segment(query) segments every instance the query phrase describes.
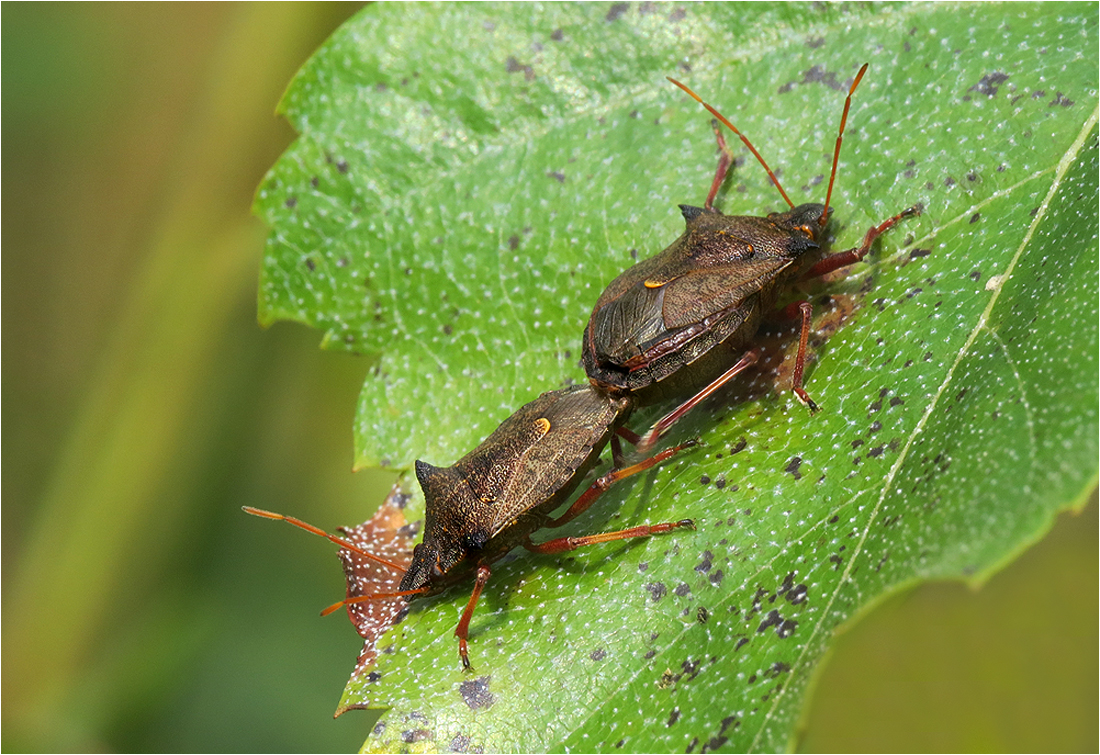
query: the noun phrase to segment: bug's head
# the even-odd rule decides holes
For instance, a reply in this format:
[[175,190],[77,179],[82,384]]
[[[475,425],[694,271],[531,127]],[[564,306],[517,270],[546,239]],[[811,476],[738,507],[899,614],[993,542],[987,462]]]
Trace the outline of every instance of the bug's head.
[[424,541],[413,549],[412,561],[401,583],[401,590],[427,588],[425,592],[432,592],[462,578],[475,564],[476,559],[468,559],[471,552],[480,550],[488,541],[488,534],[477,522],[476,511],[478,502],[473,498],[467,483],[455,467],[437,467],[417,459],[415,466],[416,475],[425,495],[426,508]]
[[[823,245],[829,220],[832,214],[832,208],[826,209],[824,205],[817,203],[804,203],[784,212],[769,214],[768,219],[784,230],[790,233],[792,238],[799,242],[793,251],[799,253],[818,248]],[[820,222],[824,216],[826,223]]]
[[438,549],[432,543],[424,542],[416,546],[413,551],[413,558],[400,584],[400,590],[414,590],[428,587],[442,578],[444,572],[440,563]]

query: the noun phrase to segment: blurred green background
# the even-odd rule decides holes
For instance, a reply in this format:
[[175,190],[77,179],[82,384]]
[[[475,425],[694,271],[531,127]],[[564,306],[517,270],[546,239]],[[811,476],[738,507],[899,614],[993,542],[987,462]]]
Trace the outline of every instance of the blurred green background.
[[[3,750],[355,751],[368,734],[370,717],[354,712],[330,719],[361,642],[343,618],[318,619],[316,611],[344,593],[334,547],[240,513],[243,504],[296,514],[326,528],[363,521],[381,500],[393,476],[373,469],[351,474],[353,406],[370,361],[318,350],[320,334],[287,323],[262,331],[255,322],[256,283],[265,228],[248,214],[253,190],[294,134],[272,111],[300,63],[358,6],[324,4],[4,5],[2,17],[3,425]],[[804,750],[1097,750],[1098,526],[1095,501],[1079,516],[1063,515],[1052,534],[976,593],[961,585],[928,585],[892,598],[840,639],[807,716]]]

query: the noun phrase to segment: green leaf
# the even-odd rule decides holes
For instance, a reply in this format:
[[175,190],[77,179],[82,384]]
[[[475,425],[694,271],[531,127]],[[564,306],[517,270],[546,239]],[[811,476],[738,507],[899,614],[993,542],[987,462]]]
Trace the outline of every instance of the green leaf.
[[[470,627],[474,674],[462,673],[452,632],[469,594],[460,589],[414,603],[408,618],[386,637],[374,675],[350,684],[340,704],[388,708],[367,749],[703,751],[785,749],[793,739],[808,685],[837,628],[892,591],[928,578],[984,579],[1047,530],[1057,511],[1082,503],[1097,477],[1097,29],[1092,5],[927,6],[379,5],[366,8],[327,43],[296,77],[281,107],[301,135],[260,187],[256,209],[272,227],[261,277],[261,321],[298,320],[325,330],[325,346],[378,355],[377,368],[364,384],[356,420],[357,463],[409,469],[414,458],[449,465],[536,394],[585,377],[578,365],[581,332],[596,296],[619,271],[671,243],[683,229],[676,203],[702,203],[717,159],[707,114],[662,78],[673,74],[725,113],[768,159],[795,201],[821,201],[847,83],[865,60],[871,69],[853,98],[835,193],[836,250],[854,246],[868,227],[919,201],[926,212],[884,237],[879,253],[829,290],[836,303],[825,324],[842,326],[818,346],[806,387],[825,410],[815,417],[765,377],[711,401],[674,432],[704,443],[617,487],[565,530],[579,534],[692,517],[698,531],[591,547],[562,558],[517,555],[497,565]],[[785,206],[751,156],[737,166],[717,204],[728,214],[762,214]],[[645,428],[655,409],[630,423]]]

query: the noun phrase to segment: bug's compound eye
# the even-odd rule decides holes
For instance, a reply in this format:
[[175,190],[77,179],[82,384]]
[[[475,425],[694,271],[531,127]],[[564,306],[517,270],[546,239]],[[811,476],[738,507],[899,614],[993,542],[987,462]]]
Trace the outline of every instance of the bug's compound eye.
[[815,236],[815,229],[808,225],[803,224],[799,226],[795,229],[803,234],[810,240],[814,240]]

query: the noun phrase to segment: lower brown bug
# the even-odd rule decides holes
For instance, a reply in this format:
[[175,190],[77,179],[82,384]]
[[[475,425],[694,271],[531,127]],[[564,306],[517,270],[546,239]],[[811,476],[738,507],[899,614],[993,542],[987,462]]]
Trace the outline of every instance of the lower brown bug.
[[[268,518],[281,519],[326,538],[356,554],[403,574],[398,590],[350,597],[322,611],[324,616],[346,605],[366,601],[434,594],[474,574],[474,589],[455,631],[464,668],[470,668],[467,645],[471,616],[491,573],[491,564],[518,546],[540,554],[560,553],[593,544],[652,535],[694,525],[689,519],[587,536],[563,537],[536,544],[530,537],[535,530],[564,525],[588,509],[600,494],[617,481],[647,469],[671,457],[689,443],[665,450],[623,468],[619,436],[636,443],[638,437],[622,426],[634,406],[630,397],[614,397],[584,385],[546,392],[508,418],[474,450],[449,467],[436,467],[418,460],[415,471],[426,498],[424,541],[415,547],[408,568],[366,552],[353,543],[290,517],[247,507],[245,512]],[[550,514],[565,502],[597,462],[604,447],[610,443],[613,450],[614,468],[594,481],[563,514],[555,518]]]
[[[918,204],[869,229],[859,247],[832,254],[823,254],[825,230],[832,213],[830,202],[851,98],[868,67],[865,63],[850,86],[838,131],[825,203],[794,205],[767,164],[747,138],[720,113],[679,82],[669,79],[699,102],[717,119],[713,127],[722,154],[703,208],[680,205],[687,226],[684,234],[659,254],[632,266],[611,282],[596,303],[584,334],[581,358],[592,385],[612,395],[631,395],[641,406],[698,392],[655,424],[638,448],[645,450],[684,413],[760,357],[758,350],[749,348],[763,318],[774,309],[783,287],[861,261],[875,240],[901,220],[918,215],[922,210]],[[736,133],[762,166],[791,209],[764,217],[723,215],[712,204],[733,160],[717,121]],[[809,301],[788,306],[789,315],[801,315],[801,335],[792,381],[793,393],[814,412],[818,408],[801,385],[812,313]]]

